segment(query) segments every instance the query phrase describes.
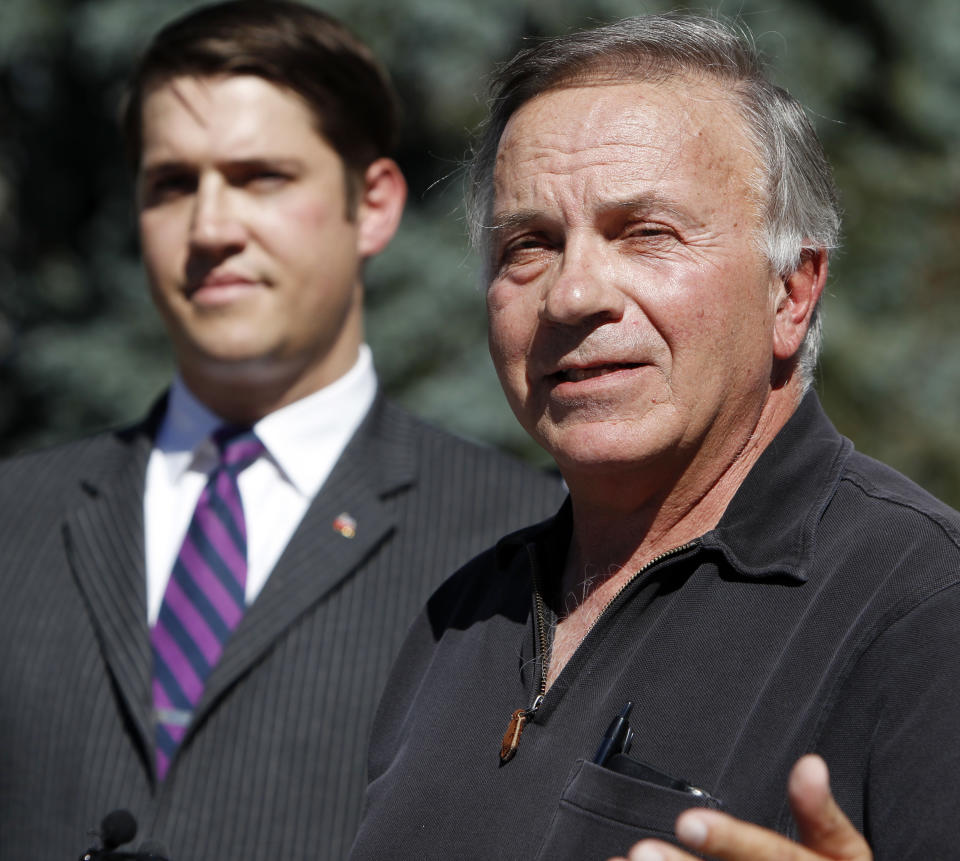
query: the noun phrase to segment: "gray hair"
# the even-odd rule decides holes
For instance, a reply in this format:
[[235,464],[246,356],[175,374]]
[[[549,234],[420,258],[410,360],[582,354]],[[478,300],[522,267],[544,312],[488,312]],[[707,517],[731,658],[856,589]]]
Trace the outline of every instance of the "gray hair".
[[[812,250],[836,248],[839,242],[840,211],[830,165],[802,106],[787,92],[771,82],[749,32],[717,20],[683,13],[634,17],[605,26],[547,40],[522,51],[496,71],[490,84],[491,110],[475,146],[469,172],[467,210],[471,240],[482,256],[489,280],[489,231],[493,202],[493,175],[499,141],[509,119],[522,105],[545,91],[583,83],[630,80],[661,81],[677,77],[702,77],[728,88],[745,122],[745,132],[756,148],[762,170],[755,190],[762,207],[762,227],[757,241],[778,276],[788,277]],[[822,329],[818,303],[796,362],[805,389],[811,384],[821,345]]]

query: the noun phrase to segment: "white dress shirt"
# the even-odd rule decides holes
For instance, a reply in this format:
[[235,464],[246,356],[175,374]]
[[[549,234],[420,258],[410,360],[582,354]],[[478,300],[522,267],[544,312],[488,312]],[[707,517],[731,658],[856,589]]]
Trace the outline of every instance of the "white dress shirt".
[[[247,606],[256,598],[310,504],[373,403],[377,381],[369,348],[362,344],[357,362],[350,371],[327,387],[264,417],[253,428],[267,452],[240,474],[238,481],[244,512],[248,542]],[[148,623],[153,626],[159,614],[166,586],[200,495],[217,460],[217,451],[209,435],[224,422],[196,399],[178,376],[172,384],[165,413],[147,466],[144,509]]]

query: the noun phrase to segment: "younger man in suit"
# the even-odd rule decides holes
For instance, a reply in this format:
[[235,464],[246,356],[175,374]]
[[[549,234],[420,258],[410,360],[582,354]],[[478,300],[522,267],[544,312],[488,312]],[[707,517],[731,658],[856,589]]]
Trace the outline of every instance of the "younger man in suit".
[[168,26],[154,39],[133,79],[124,126],[136,174],[140,237],[153,297],[170,333],[179,371],[166,397],[140,426],[10,461],[0,468],[0,653],[0,846],[13,857],[69,858],[82,850],[88,829],[112,808],[128,807],[145,835],[164,842],[172,858],[344,858],[359,815],[367,734],[385,674],[415,610],[446,574],[505,531],[550,513],[559,501],[559,486],[508,459],[425,426],[382,398],[363,337],[362,264],[385,247],[398,227],[406,185],[389,153],[396,134],[395,98],[385,75],[366,47],[329,16],[296,4],[239,1],[206,7]]

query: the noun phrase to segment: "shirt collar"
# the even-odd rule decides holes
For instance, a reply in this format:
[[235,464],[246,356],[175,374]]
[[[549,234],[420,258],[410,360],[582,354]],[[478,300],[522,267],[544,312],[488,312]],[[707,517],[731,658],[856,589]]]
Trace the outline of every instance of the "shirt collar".
[[[351,437],[369,410],[376,396],[377,380],[369,347],[362,344],[355,364],[348,372],[327,386],[266,416],[254,425],[254,430],[269,455],[285,476],[304,496],[311,497],[317,492]],[[195,397],[178,374],[171,385],[166,411],[153,444],[161,450],[172,482],[179,480],[188,469],[208,470],[215,451],[209,435],[224,421]]]
[[189,469],[203,470],[208,461],[215,457],[214,447],[210,437],[214,430],[224,422],[198,400],[186,386],[178,373],[173,380],[166,402],[166,408],[154,441],[154,448],[160,450],[172,484],[176,483]]
[[326,387],[266,416],[253,429],[284,474],[304,496],[311,497],[317,492],[370,408],[376,396],[377,381],[369,348],[363,344],[357,362],[347,373]]
[[716,528],[702,537],[703,547],[720,551],[730,564],[746,578],[767,578],[778,575],[804,583],[817,529],[827,506],[834,496],[843,473],[843,467],[853,448],[852,443],[838,433],[824,412],[815,393],[807,392],[797,410],[764,451],[731,501]]

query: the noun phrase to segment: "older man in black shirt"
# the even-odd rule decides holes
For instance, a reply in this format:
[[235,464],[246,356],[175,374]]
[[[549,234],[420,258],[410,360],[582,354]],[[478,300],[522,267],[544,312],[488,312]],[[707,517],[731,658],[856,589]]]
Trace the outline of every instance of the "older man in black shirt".
[[750,45],[717,21],[668,16],[637,19],[539,45],[518,56],[498,76],[492,117],[476,161],[477,216],[488,252],[490,345],[507,397],[523,426],[555,457],[570,489],[570,503],[552,523],[515,535],[470,564],[436,596],[410,635],[381,705],[371,757],[366,818],[353,857],[603,859],[632,845],[633,860],[691,858],[667,839],[721,859],[798,858],[944,858],[956,851],[960,700],[960,516],[890,469],[857,453],[831,426],[810,387],[819,341],[818,306],[840,223],[829,167],[799,104],[767,80]]

